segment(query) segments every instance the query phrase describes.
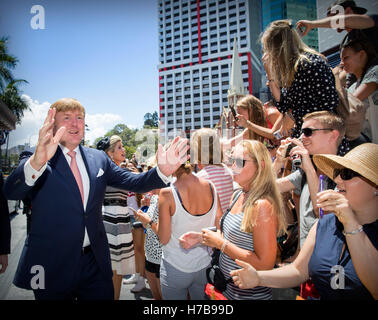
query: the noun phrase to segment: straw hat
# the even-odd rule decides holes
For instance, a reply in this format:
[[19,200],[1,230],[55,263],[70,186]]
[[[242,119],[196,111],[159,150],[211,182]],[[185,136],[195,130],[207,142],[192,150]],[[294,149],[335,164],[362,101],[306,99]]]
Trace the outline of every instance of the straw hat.
[[365,143],[356,147],[347,153],[344,157],[326,154],[314,155],[313,159],[316,166],[333,180],[334,169],[348,168],[358,173],[362,176],[370,181],[378,187],[378,145],[373,143]]

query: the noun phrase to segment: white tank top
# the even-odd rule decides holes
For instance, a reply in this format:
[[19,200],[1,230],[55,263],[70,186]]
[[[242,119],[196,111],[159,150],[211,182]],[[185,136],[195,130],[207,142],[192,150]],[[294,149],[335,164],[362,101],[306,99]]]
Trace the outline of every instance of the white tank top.
[[162,258],[177,269],[183,272],[190,273],[198,271],[206,267],[210,264],[211,258],[207,246],[202,245],[198,245],[188,250],[182,248],[179,243],[179,238],[185,233],[191,231],[201,232],[203,228],[214,226],[218,203],[216,190],[213,184],[209,182],[211,186],[213,194],[213,203],[211,209],[205,214],[197,216],[191,214],[185,210],[173,185],[171,187],[171,191],[174,197],[176,209],[174,214],[171,219],[171,236],[170,240],[163,248]]

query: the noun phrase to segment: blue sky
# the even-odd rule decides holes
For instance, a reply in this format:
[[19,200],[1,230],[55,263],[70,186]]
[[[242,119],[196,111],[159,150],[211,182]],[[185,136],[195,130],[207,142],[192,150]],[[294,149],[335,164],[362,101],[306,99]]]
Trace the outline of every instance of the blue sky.
[[[158,111],[158,17],[156,0],[0,0],[0,36],[9,36],[9,52],[19,58],[19,63],[14,73],[15,78],[26,79],[30,84],[20,87],[33,107],[33,114],[27,113],[23,122],[11,136],[10,145],[20,143],[22,137],[27,135],[32,144],[36,139],[36,132],[31,132],[33,127],[32,123],[41,121],[41,115],[32,121],[29,117],[34,117],[39,113],[44,114],[47,105],[52,103],[62,97],[73,97],[79,100],[85,107],[88,115],[96,115],[97,122],[88,123],[93,139],[96,132],[101,135],[105,129],[110,129],[119,122],[135,127],[142,127],[144,113]],[[31,12],[32,5],[42,5],[45,11],[45,30],[34,30],[31,25],[31,20],[36,14]],[[110,120],[103,114],[111,114]]]

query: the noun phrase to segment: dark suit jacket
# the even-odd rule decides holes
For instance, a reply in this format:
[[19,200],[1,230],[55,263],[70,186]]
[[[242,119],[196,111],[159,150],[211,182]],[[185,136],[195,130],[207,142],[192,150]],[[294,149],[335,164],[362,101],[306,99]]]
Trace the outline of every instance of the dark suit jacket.
[[[45,171],[32,187],[25,184],[24,165],[27,159],[23,160],[18,167],[8,178],[3,189],[7,199],[23,199],[28,195],[32,201],[32,215],[30,233],[26,240],[15,276],[14,284],[22,288],[31,289],[30,280],[36,275],[31,273],[31,268],[36,265],[43,266],[45,274],[45,289],[55,291],[69,290],[75,282],[75,275],[80,259],[85,230],[86,226],[94,255],[104,277],[111,279],[112,275],[109,248],[102,218],[102,207],[105,191],[107,185],[141,193],[166,186],[154,169],[142,174],[134,174],[115,165],[103,151],[79,146],[87,170],[90,182],[90,191],[85,212],[76,180],[59,146],[54,157],[49,161]],[[98,176],[101,168],[104,174]]]
[[[8,205],[7,200],[4,196],[2,190],[2,189],[0,189],[0,251],[0,255],[9,254],[10,252],[10,246],[11,234],[10,221]],[[3,176],[1,170],[0,173],[0,188],[3,186]]]

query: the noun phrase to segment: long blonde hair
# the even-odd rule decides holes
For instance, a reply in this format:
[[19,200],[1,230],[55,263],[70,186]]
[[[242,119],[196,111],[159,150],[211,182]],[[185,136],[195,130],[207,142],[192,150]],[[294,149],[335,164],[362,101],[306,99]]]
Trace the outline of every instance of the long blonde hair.
[[274,80],[279,86],[288,88],[293,81],[299,65],[305,61],[311,62],[305,54],[306,53],[316,54],[325,59],[324,56],[308,46],[304,43],[290,20],[278,20],[272,22],[267,28],[261,36],[261,41],[264,50],[268,55],[269,59],[271,59],[270,64],[272,76]]
[[278,223],[277,234],[280,235],[285,233],[287,226],[282,198],[276,183],[276,176],[272,168],[272,163],[270,153],[263,143],[255,140],[245,140],[240,143],[244,150],[255,163],[257,170],[254,177],[251,182],[247,199],[244,204],[243,208],[244,216],[241,226],[241,230],[245,232],[252,232],[252,230],[256,225],[258,210],[257,201],[261,199],[266,199],[272,204],[274,213],[276,214]]

